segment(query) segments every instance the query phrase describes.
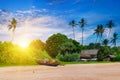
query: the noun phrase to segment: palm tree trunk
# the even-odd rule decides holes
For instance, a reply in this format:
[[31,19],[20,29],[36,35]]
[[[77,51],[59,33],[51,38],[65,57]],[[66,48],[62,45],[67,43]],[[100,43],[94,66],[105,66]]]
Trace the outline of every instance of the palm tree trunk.
[[84,29],[82,27],[82,46],[83,44],[83,35]]
[[96,43],[97,43],[98,38],[98,34],[97,36],[95,44]]
[[108,38],[109,41],[110,37],[111,29],[109,29]]
[[115,48],[116,46],[116,40],[115,42]]
[[101,34],[100,39],[100,44],[103,38]]
[[101,41],[101,36],[99,36],[99,44]]
[[14,38],[14,32],[12,32],[12,37],[11,42],[13,42]]
[[75,41],[75,35],[74,26],[73,29],[73,38]]

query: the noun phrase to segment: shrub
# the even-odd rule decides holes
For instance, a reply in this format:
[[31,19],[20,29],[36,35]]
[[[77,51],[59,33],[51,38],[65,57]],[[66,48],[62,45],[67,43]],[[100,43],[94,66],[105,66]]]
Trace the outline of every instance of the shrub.
[[115,57],[114,61],[120,61],[120,47],[119,46],[117,47],[112,47],[111,50],[111,54],[114,55],[115,55]]
[[120,61],[120,53],[114,52],[115,57],[114,61]]
[[110,50],[109,47],[105,46],[106,47],[101,47],[101,49],[99,50],[97,55],[98,61],[103,61],[104,60],[106,56],[110,54]]
[[69,62],[79,60],[80,59],[80,55],[78,53],[68,54],[70,53],[65,53],[65,55],[61,54],[59,54],[56,56],[56,60],[57,59],[61,61]]
[[116,57],[115,56],[115,61],[120,61],[120,54],[115,55]]
[[62,53],[61,55],[60,52],[56,57],[57,60],[64,61],[64,57]]
[[29,46],[29,47],[42,50],[45,50],[45,43],[38,39],[36,40],[31,41],[30,45]]
[[21,65],[26,64],[24,65],[29,64],[36,64],[36,59],[41,59],[42,60],[46,58],[50,59],[51,61],[52,59],[45,50],[38,49],[38,46],[37,48],[35,47],[29,47],[25,49],[23,49],[20,47],[16,45],[11,44],[13,43],[7,42],[2,42],[4,43],[0,43],[0,63],[3,64],[23,64]]

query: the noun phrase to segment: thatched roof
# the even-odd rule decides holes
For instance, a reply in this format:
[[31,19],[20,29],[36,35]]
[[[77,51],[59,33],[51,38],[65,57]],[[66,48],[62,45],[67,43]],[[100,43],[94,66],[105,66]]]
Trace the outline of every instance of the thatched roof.
[[97,58],[98,50],[94,49],[95,50],[82,50],[80,53],[80,57],[83,58]]
[[115,58],[115,56],[113,55],[108,55],[104,58]]

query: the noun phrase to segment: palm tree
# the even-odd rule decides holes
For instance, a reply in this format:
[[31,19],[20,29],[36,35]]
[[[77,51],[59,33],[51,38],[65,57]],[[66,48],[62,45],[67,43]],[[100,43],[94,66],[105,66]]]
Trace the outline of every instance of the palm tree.
[[97,24],[97,28],[93,31],[96,31],[93,33],[97,35],[96,42],[96,44],[99,37],[99,44],[101,40],[105,29],[104,28],[102,24],[98,25]]
[[75,41],[75,32],[74,27],[76,27],[76,25],[75,20],[73,20],[68,24],[72,26],[73,30],[73,37]]
[[82,18],[81,21],[78,22],[78,24],[82,30],[82,46],[83,44],[83,38],[84,34],[83,36],[84,28],[84,27],[86,23],[84,18]]
[[99,25],[96,26],[98,27],[94,30],[94,34],[96,34],[97,38],[96,37],[96,42],[95,42],[96,44],[100,34],[99,29]]
[[111,41],[111,43],[115,44],[113,45],[116,46],[116,42],[118,38],[118,34],[115,32],[113,35],[113,37]]
[[12,30],[12,40],[10,41],[13,41],[14,37],[14,33],[16,28],[17,22],[17,21],[14,17],[11,22],[8,26],[8,30]]
[[103,41],[103,45],[107,46],[109,41],[108,39],[104,39]]
[[101,23],[99,26],[100,38],[101,41],[103,34],[105,30],[103,25]]
[[113,26],[114,26],[114,24],[112,20],[111,20],[106,24],[107,26],[108,29],[109,27],[108,38],[109,39],[110,38],[110,34]]

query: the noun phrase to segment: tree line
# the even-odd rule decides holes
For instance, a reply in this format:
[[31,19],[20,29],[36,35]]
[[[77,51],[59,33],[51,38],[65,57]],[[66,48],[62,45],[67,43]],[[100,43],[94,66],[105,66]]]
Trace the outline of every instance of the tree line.
[[[42,54],[43,59],[44,58],[46,58],[47,53],[48,54],[53,58],[62,58],[63,61],[70,61],[75,60],[75,57],[79,58],[80,57],[79,54],[81,50],[92,49],[103,49],[104,52],[101,54],[104,54],[104,56],[108,54],[111,54],[116,55],[118,60],[120,60],[120,55],[118,54],[120,51],[119,52],[120,47],[116,47],[116,41],[118,38],[118,34],[116,33],[113,34],[113,37],[110,41],[110,37],[113,26],[115,26],[115,25],[111,19],[106,25],[106,27],[101,24],[97,25],[96,29],[94,29],[94,33],[92,34],[96,34],[96,43],[91,43],[88,45],[84,45],[83,42],[84,37],[83,32],[84,34],[84,28],[86,24],[86,21],[83,17],[77,24],[73,19],[69,24],[72,26],[73,30],[73,37],[74,39],[70,39],[65,35],[60,33],[54,34],[47,39],[45,43],[44,43],[40,40],[34,40],[30,43],[29,47],[29,51],[26,52],[26,51],[23,53],[31,53],[33,57],[32,56],[32,60],[37,57],[41,58],[41,56],[40,54]],[[17,59],[21,54],[22,53],[20,48],[16,46],[15,46],[11,43],[7,44],[8,47],[2,47],[7,43],[2,43],[1,41],[0,47],[2,52],[0,53],[2,57],[1,56],[1,61],[2,61],[6,60],[6,63],[8,59],[12,58],[12,56],[16,57],[11,60],[7,62],[9,63],[13,63],[12,60],[16,61],[14,63],[17,63]],[[8,30],[12,30],[12,38],[11,42],[13,41],[14,37],[14,35],[17,25],[18,22],[17,21],[15,18],[13,18],[8,26]],[[75,40],[75,30],[73,29],[77,26],[79,26],[81,28],[82,32],[82,40],[81,44]],[[102,41],[103,34],[106,28],[108,28],[109,29],[108,36],[107,38],[103,40],[102,44],[99,43]],[[112,42],[113,43],[115,47],[111,48],[108,46],[108,42]],[[31,60],[31,56],[30,54],[28,59]],[[17,55],[17,57],[16,54],[16,53],[21,53]],[[46,53],[45,54],[44,56],[42,53]],[[23,61],[21,62],[24,62],[24,59],[22,59]],[[10,56],[7,54],[10,53]],[[4,50],[1,48],[5,48]],[[9,46],[12,45],[13,47]],[[29,55],[25,56],[26,57]],[[105,55],[104,53],[105,51]],[[20,61],[19,63],[21,63]],[[7,51],[9,52],[6,52]]]
[[[108,46],[109,42],[113,44],[115,46],[116,46],[118,37],[118,35],[115,31],[113,34],[113,36],[110,40],[110,37],[112,29],[115,25],[113,21],[112,20],[108,21],[106,25],[100,24],[96,26],[96,29],[94,29],[94,33],[92,33],[96,35],[96,39],[95,43],[101,43],[102,40],[102,42],[102,44],[106,46]],[[86,24],[86,21],[83,17],[81,20],[77,22],[74,20],[70,21],[69,25],[71,25],[73,29],[73,38],[75,41],[75,32],[74,28],[77,26],[79,26],[80,27],[82,31],[82,35],[80,36],[82,36],[82,40],[81,44],[83,45],[84,37],[83,32],[84,34],[84,28]],[[104,30],[108,28],[109,29],[108,33],[108,37],[106,37],[103,41],[102,38],[103,40],[103,33],[106,31]]]
[[[112,29],[115,25],[115,23],[111,20],[107,22],[106,25],[100,24],[96,26],[96,29],[94,29],[94,33],[92,34],[96,35],[96,39],[95,43],[101,43],[102,40],[102,44],[106,46],[108,46],[109,43],[111,43],[115,46],[116,46],[118,37],[118,33],[114,32],[113,35],[113,36],[110,40],[110,37]],[[75,29],[74,29],[77,25],[78,26],[80,27],[82,31],[82,36],[81,34],[82,38],[82,42],[81,43],[83,46],[84,42],[83,44],[84,40],[84,28],[87,22],[86,21],[83,17],[81,20],[76,23],[76,21],[74,20],[70,21],[69,25],[71,25],[73,29],[73,39],[75,40]],[[8,26],[8,30],[12,30],[12,40],[10,41],[13,41],[14,37],[15,30],[18,22],[17,21],[14,17]],[[104,40],[103,37],[103,33],[106,31],[104,30],[108,28],[109,29],[108,34],[108,35]]]

